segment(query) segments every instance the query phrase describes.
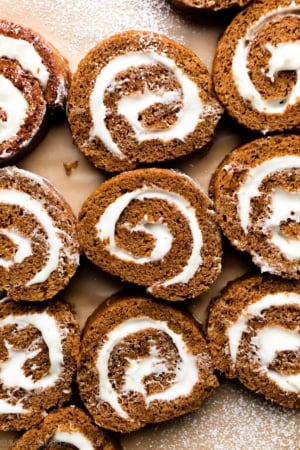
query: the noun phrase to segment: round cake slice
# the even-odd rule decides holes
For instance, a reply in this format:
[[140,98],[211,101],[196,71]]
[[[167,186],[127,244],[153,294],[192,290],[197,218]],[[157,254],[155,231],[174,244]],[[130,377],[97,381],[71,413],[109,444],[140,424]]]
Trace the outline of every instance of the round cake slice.
[[80,367],[78,373],[78,377],[80,396],[89,412],[98,425],[108,429],[120,432],[128,432],[136,430],[149,423],[165,421],[196,409],[219,384],[214,374],[210,357],[204,337],[196,323],[190,315],[172,307],[139,295],[120,294],[109,299],[96,310],[89,319],[83,333],[81,345]]
[[54,112],[65,108],[71,78],[71,74],[68,62],[52,44],[34,30],[6,20],[0,20],[0,58],[6,60],[13,60],[17,62],[25,72],[30,73],[38,82],[41,88],[50,111]]
[[220,272],[222,251],[220,231],[215,221],[215,213],[212,208],[212,204],[208,197],[194,181],[186,175],[172,170],[152,168],[148,169],[139,169],[118,175],[100,185],[84,203],[79,214],[78,225],[78,237],[83,250],[89,259],[104,270],[127,281],[148,287],[148,291],[154,296],[168,300],[182,300],[193,298],[208,289]]
[[76,230],[76,220],[69,206],[50,183],[45,179],[33,173],[14,167],[7,167],[0,170],[0,290],[4,290],[12,300],[43,300],[51,298],[66,286],[78,267],[79,261],[79,247]]
[[42,423],[26,432],[10,446],[10,450],[39,450],[43,448],[51,450],[75,448],[79,450],[116,450],[120,448],[112,442],[109,436],[92,422],[91,418],[79,408],[71,406],[72,407],[66,407],[50,413],[45,418]]
[[68,118],[74,143],[91,161],[97,167],[110,172],[119,172],[134,168],[140,163],[150,163],[174,159],[200,149],[211,140],[216,126],[223,111],[213,92],[211,78],[204,64],[192,51],[164,36],[151,32],[129,31],[112,36],[96,45],[81,61],[72,81],[68,103]]
[[300,71],[298,59],[300,44],[300,0],[264,0],[253,2],[235,17],[223,34],[218,44],[213,65],[213,78],[215,89],[219,99],[231,116],[241,124],[251,129],[264,133],[287,130],[300,126]]
[[207,334],[209,346],[215,367],[230,378],[237,377],[248,388],[255,392],[263,395],[268,399],[287,408],[300,408],[300,281],[285,280],[269,275],[248,275],[231,282],[210,305],[207,327]]
[[271,137],[258,139],[236,149],[227,155],[212,177],[210,189],[214,200],[218,221],[225,234],[233,245],[239,249],[250,253],[254,263],[260,267],[263,272],[267,272],[287,278],[300,279],[300,137],[296,135],[280,135]]
[[79,327],[69,305],[59,300],[53,300],[49,302],[37,303],[13,302],[7,298],[2,298],[0,304],[0,431],[28,429],[42,421],[46,411],[53,407],[60,406],[71,397],[71,384],[74,378],[77,367],[79,350]]

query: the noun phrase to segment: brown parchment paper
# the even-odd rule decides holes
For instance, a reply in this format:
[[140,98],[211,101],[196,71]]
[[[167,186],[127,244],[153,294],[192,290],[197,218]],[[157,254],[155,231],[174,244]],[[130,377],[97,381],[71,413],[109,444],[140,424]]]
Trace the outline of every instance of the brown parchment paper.
[[[0,16],[30,26],[44,35],[69,59],[72,71],[75,71],[78,62],[97,41],[116,32],[131,29],[147,29],[160,32],[184,44],[196,52],[211,70],[217,38],[235,13],[215,14],[198,13],[190,16],[171,7],[166,0],[48,0],[0,0]],[[164,449],[168,450],[197,449],[233,450],[244,449],[266,450],[277,449],[299,449],[299,430],[300,416],[298,412],[286,410],[273,405],[248,391],[236,382],[221,380],[221,386],[198,411],[173,421],[157,425],[151,425],[140,431],[126,436],[118,436],[125,450],[142,449]],[[32,153],[17,164],[20,167],[30,170],[48,178],[64,196],[77,215],[83,200],[107,177],[104,173],[95,169],[73,145],[66,121],[53,122],[44,140]],[[62,296],[74,305],[81,326],[98,304],[111,294],[121,289],[122,283],[102,272],[85,261]],[[169,166],[182,169],[196,180],[206,189],[212,172],[225,155],[237,145],[253,137],[225,117],[218,128],[213,144],[204,155],[200,152]],[[209,291],[194,301],[186,305],[200,323],[204,321],[208,302],[228,281],[246,272],[251,266],[250,259],[226,246],[222,274]],[[0,433],[0,449],[7,449],[15,434],[11,433]],[[78,165],[68,177],[63,164],[77,161]]]

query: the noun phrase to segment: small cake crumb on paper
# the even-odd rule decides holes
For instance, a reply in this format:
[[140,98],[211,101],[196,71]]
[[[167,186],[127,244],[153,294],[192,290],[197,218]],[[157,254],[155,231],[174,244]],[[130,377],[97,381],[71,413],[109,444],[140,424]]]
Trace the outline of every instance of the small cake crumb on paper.
[[67,176],[71,176],[73,169],[76,169],[78,166],[80,161],[76,160],[72,162],[63,162],[63,167],[64,165],[65,172]]

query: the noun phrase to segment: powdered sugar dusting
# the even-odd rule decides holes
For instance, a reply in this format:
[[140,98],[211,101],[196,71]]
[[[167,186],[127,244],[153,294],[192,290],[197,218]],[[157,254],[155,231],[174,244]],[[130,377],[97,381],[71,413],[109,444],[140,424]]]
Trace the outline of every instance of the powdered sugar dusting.
[[[89,0],[84,2],[80,0],[73,0],[69,2],[62,0],[53,0],[49,3],[42,0],[19,0],[15,9],[10,0],[1,0],[2,11],[6,10],[5,17],[15,20],[20,17],[19,23],[31,26],[45,35],[49,34],[54,36],[55,41],[59,42],[61,50],[65,50],[65,54],[70,60],[73,68],[89,49],[102,39],[118,32],[134,29],[139,30],[149,30],[159,32],[179,41],[183,40],[179,30],[184,21],[183,16],[174,12],[174,10],[167,1],[157,0]],[[35,11],[34,15],[30,18],[30,11]]]
[[289,410],[276,406],[245,389],[238,383],[226,381],[203,405],[198,411],[168,423],[151,426],[139,433],[135,433],[134,439],[130,436],[123,437],[122,442],[124,450],[143,449],[143,450],[156,449],[179,450],[177,449],[200,450],[273,450],[284,449],[295,450],[299,448],[300,429],[299,431],[300,412]]

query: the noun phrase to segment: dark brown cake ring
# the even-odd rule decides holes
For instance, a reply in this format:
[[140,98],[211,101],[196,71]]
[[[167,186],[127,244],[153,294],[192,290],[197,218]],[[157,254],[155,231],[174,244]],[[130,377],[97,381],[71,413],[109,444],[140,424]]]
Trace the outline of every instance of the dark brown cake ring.
[[40,425],[27,431],[17,440],[11,445],[10,450],[39,450],[44,447],[50,450],[67,449],[72,448],[80,450],[113,450],[119,448],[114,445],[109,437],[98,427],[94,424],[89,416],[77,407],[66,407],[54,412],[49,413]]
[[149,163],[173,159],[201,148],[211,140],[216,126],[222,113],[222,109],[213,92],[211,79],[206,67],[192,51],[164,36],[152,32],[130,31],[115,35],[101,42],[87,54],[80,63],[72,81],[68,103],[68,117],[74,142],[96,167],[113,172],[118,172],[134,168],[140,163]]
[[84,331],[81,346],[80,368],[78,374],[80,396],[96,423],[105,428],[121,432],[127,432],[139,429],[148,423],[165,421],[196,409],[219,384],[213,372],[211,361],[203,334],[191,316],[167,305],[159,303],[146,297],[134,295],[120,295],[110,299],[91,316]]
[[66,303],[56,300],[36,304],[22,302],[16,303],[4,298],[0,303],[0,427],[1,431],[27,429],[42,421],[46,411],[53,407],[61,405],[71,397],[71,383],[74,377],[77,366],[79,347],[79,327],[70,308]]
[[253,2],[235,18],[225,31],[219,42],[214,60],[213,77],[216,92],[220,100],[231,116],[241,124],[251,129],[264,133],[287,130],[299,126],[300,122],[300,75],[298,58],[300,34],[300,2],[287,0],[266,0]]
[[246,276],[231,282],[211,304],[208,318],[207,331],[210,349],[215,367],[230,378],[237,377],[248,388],[285,407],[292,408],[300,408],[300,283],[296,281],[286,280],[268,275]]
[[33,173],[13,167],[0,168],[0,242],[1,246],[0,259],[0,290],[5,290],[12,300],[42,300],[49,299],[66,286],[78,267],[79,261],[79,247],[76,230],[76,220],[69,206],[47,180]]
[[189,11],[203,10],[210,10],[217,11],[237,7],[242,7],[249,3],[252,0],[168,0],[173,4],[179,8]]
[[195,297],[209,288],[221,270],[221,238],[219,229],[215,222],[215,214],[212,208],[212,204],[208,197],[192,179],[183,174],[172,170],[152,169],[140,169],[118,175],[103,183],[84,203],[79,214],[78,229],[80,244],[89,259],[104,270],[120,277],[124,280],[148,287],[148,291],[154,296],[168,300],[182,300]]
[[239,249],[250,253],[255,264],[265,271],[288,278],[300,278],[300,137],[295,135],[281,135],[272,137],[258,139],[232,151],[222,162],[213,176],[210,189],[214,198],[218,221],[225,234],[233,245]]
[[66,108],[65,107],[71,76],[70,68],[67,61],[52,44],[36,32],[30,29],[6,20],[0,20],[0,58],[16,60],[19,63],[23,70],[32,75],[39,83],[43,91],[45,99],[50,111]]

